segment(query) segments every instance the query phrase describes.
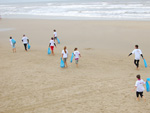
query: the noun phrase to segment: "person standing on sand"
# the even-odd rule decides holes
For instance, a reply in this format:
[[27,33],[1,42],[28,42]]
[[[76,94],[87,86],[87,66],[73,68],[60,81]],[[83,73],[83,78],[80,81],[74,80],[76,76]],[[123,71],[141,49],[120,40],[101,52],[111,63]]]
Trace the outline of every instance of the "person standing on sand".
[[74,53],[75,59],[76,67],[78,67],[79,55],[81,58],[80,51],[79,53],[78,48],[76,48],[74,49]]
[[134,64],[136,65],[136,68],[138,71],[139,67],[140,55],[144,60],[143,54],[142,56],[142,52],[138,47],[138,45],[135,45],[135,49],[132,51],[133,52],[128,55],[129,56],[133,54],[135,54]]
[[69,66],[67,64],[68,53],[66,45],[62,51],[62,58],[65,64],[65,68]]
[[17,52],[16,51],[16,47],[15,46],[16,42],[13,38],[12,40],[12,37],[10,37],[10,45],[11,43],[13,53]]
[[[52,31],[54,31],[53,35],[54,41],[57,40],[57,33],[55,29]],[[58,40],[57,43],[58,45]]]
[[134,92],[136,88],[137,90],[136,91],[137,101],[139,101],[139,94],[141,97],[142,98],[146,101],[145,97],[143,95],[143,91],[145,90],[143,85],[146,83],[141,79],[140,75],[138,75],[136,76],[137,80],[135,84],[135,88],[133,90]]
[[56,48],[56,45],[54,41],[54,40],[53,36],[50,41],[49,45],[50,49],[51,47],[52,55],[56,55],[54,53],[54,45]]
[[22,40],[22,41],[24,45],[25,49],[26,52],[27,50],[27,45],[29,42],[28,36],[27,38],[24,34]]

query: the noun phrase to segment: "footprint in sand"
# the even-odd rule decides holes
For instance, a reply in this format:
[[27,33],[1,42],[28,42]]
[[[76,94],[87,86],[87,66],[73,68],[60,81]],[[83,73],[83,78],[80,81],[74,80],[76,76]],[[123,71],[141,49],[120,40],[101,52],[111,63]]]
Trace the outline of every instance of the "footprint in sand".
[[85,50],[92,50],[92,48],[85,48]]

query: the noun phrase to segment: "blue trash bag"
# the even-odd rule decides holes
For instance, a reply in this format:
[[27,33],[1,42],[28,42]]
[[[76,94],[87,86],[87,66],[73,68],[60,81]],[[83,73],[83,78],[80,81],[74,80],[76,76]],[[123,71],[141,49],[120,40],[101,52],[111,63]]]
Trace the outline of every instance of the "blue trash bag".
[[31,47],[28,42],[28,49],[32,48]]
[[150,92],[150,89],[148,81],[150,81],[150,78],[147,78],[146,84],[146,88],[147,92]]
[[74,55],[74,54],[73,52],[70,60],[71,64],[72,63]]
[[17,42],[13,39],[11,40],[14,45],[15,43]]
[[61,57],[60,67],[62,68],[66,67],[65,66],[64,62]]
[[47,53],[50,54],[51,54],[51,51],[49,46],[48,49]]
[[143,59],[144,61],[145,68],[147,68],[147,64],[145,59]]
[[60,41],[57,36],[58,45],[59,43],[60,45]]

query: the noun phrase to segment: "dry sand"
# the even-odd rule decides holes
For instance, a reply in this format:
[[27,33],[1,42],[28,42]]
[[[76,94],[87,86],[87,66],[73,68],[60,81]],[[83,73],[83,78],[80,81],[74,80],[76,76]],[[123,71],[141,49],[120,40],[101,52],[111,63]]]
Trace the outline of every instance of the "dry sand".
[[[150,27],[150,22],[134,21],[89,21],[47,20],[5,19],[1,19],[0,22],[0,113],[150,113],[150,93],[144,92],[147,101],[140,100],[138,103],[136,100],[135,92],[132,92],[136,79],[135,75],[140,74],[145,81],[150,75],[150,67],[145,68],[142,58],[140,62],[140,70],[137,71],[133,63],[134,55],[127,57],[127,56],[134,48],[135,43],[139,45],[148,64],[150,64],[150,53],[149,51],[150,35],[149,31]],[[50,38],[53,34],[53,29],[57,29],[58,36],[61,42],[55,49],[55,56],[47,55],[47,50]],[[60,62],[61,52],[64,46],[67,46],[69,53],[68,63],[69,67],[65,69],[60,68]],[[79,68],[75,68],[75,62],[69,63],[72,51],[77,46],[82,56],[79,62]],[[30,41],[31,49],[27,52],[25,52],[21,39],[23,34],[26,34]],[[16,45],[17,53],[12,53],[11,47],[9,41],[10,35],[17,41]]]

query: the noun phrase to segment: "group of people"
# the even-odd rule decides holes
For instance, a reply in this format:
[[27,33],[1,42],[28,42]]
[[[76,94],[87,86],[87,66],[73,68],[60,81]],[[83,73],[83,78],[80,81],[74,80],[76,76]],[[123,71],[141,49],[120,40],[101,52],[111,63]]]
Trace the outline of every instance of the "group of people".
[[[142,86],[146,83],[141,79],[141,76],[139,75],[136,76],[137,80],[137,82],[136,80],[134,91],[136,88],[136,92],[137,100],[139,100],[139,95],[145,100],[146,100],[144,96],[143,97],[144,86]],[[141,50],[140,50],[138,45],[135,45],[135,49],[127,56],[129,56],[133,54],[135,54],[134,64],[135,64],[137,70],[139,70],[139,65],[140,57],[142,57],[144,59],[143,55]],[[49,46],[52,52],[52,55],[56,55],[54,53],[54,46],[57,47],[55,42],[57,41],[57,45],[58,43],[57,33],[55,29],[53,35],[53,36],[50,41],[49,44]],[[67,61],[68,55],[68,51],[66,46],[65,45],[61,53],[61,56],[64,62],[65,66],[66,69],[68,66]],[[76,67],[78,67],[79,56],[80,58],[81,56],[81,55],[79,51],[78,52],[78,48],[75,48],[73,53],[75,58]],[[24,35],[23,36],[22,41],[24,45],[25,51],[27,51],[27,44],[29,43],[29,39]],[[16,48],[15,46],[16,42],[11,36],[10,38],[10,42],[12,46],[13,50],[13,52],[16,52]]]
[[[54,53],[54,46],[57,47],[55,42],[57,42],[58,45],[58,42],[57,33],[55,29],[54,28],[53,32],[54,30],[53,37],[51,37],[51,39],[49,43],[49,46],[52,52],[52,55],[56,55]],[[68,55],[68,51],[66,46],[65,46],[61,53],[61,55],[65,65],[65,68],[69,67],[68,66],[67,61]],[[76,47],[74,50],[74,55],[75,59],[76,67],[78,67],[79,55],[81,57],[80,53]],[[22,41],[24,45],[25,51],[27,51],[28,50],[27,46],[29,43],[29,38],[25,36],[25,35],[24,33],[22,40]],[[10,38],[10,43],[12,47],[13,53],[17,52],[16,51],[16,47],[15,46],[16,42],[11,36]]]
[[[145,82],[142,78],[141,80],[141,76],[139,74],[136,76],[137,80],[135,84],[135,86],[133,90],[134,92],[136,90],[137,101],[139,101],[139,94],[141,97],[142,98],[146,101],[145,97],[143,95],[143,91],[145,90],[143,84],[144,86]],[[144,59],[143,55],[141,50],[140,50],[138,45],[135,45],[135,49],[127,56],[129,56],[133,54],[135,55],[134,63],[136,67],[137,70],[139,70],[139,65],[140,57],[142,57]]]
[[[29,44],[29,40],[28,37],[24,36],[26,35],[24,33],[22,40],[22,41],[24,45],[25,51],[27,51],[27,44]],[[10,38],[10,45],[11,43],[13,53],[17,52],[16,51],[16,45],[15,47],[16,42],[11,36]]]
[[[57,35],[57,33],[55,29],[54,30],[54,34],[52,38],[51,36],[51,39],[49,43],[49,46],[52,52],[52,55],[56,55],[54,53],[54,46],[57,47],[55,41],[56,43],[56,40],[58,45],[58,41],[57,38],[58,40]],[[67,61],[68,55],[68,51],[66,46],[64,46],[64,48],[61,53],[61,55],[65,65],[65,68],[69,67],[68,66]],[[78,52],[78,48],[75,48],[74,51],[74,55],[75,59],[76,67],[78,67],[79,55],[81,58],[81,55],[79,51]]]

